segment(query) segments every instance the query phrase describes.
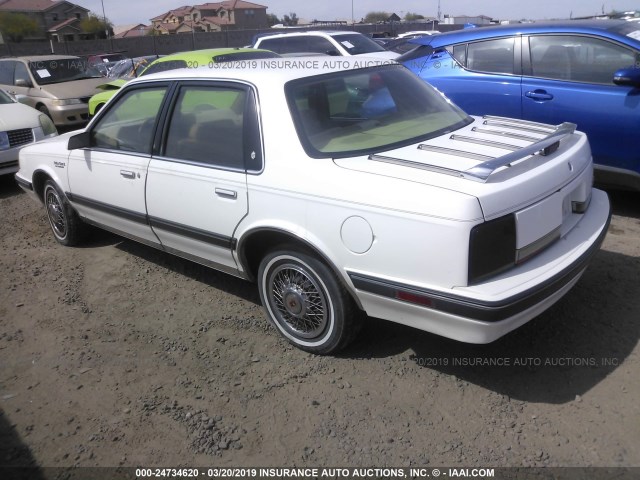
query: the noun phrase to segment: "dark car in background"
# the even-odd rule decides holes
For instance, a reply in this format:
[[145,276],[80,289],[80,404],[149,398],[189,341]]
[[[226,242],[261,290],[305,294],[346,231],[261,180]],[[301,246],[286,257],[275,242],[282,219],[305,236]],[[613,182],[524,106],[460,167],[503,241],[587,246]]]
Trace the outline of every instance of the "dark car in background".
[[519,118],[537,122],[556,124],[566,121],[576,123],[579,129],[588,134],[596,168],[596,179],[600,184],[640,190],[640,143],[637,136],[640,131],[640,23],[621,20],[592,20],[536,23],[468,29],[410,40],[418,47],[397,59],[470,114],[486,114]]
[[85,56],[88,66],[93,67],[99,71],[103,76],[107,76],[111,69],[119,62],[127,59],[127,55],[123,53],[104,53],[100,54],[93,54]]

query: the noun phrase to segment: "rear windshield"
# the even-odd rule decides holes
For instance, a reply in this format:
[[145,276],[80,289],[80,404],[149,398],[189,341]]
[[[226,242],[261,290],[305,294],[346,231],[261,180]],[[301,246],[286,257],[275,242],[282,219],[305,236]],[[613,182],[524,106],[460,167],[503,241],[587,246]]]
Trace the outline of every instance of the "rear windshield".
[[159,61],[152,64],[145,69],[139,76],[145,76],[150,74],[188,67],[187,61],[183,60],[167,60],[165,61]]
[[400,65],[390,65],[375,68],[346,71],[291,81],[285,86],[288,104],[295,122],[297,132],[306,151],[311,157],[320,158],[331,157],[336,158],[376,153],[423,141],[463,127],[473,120],[433,88]]
[[94,78],[99,78],[103,76],[100,72],[93,67],[87,66],[87,63],[78,58],[64,58],[66,59],[48,60],[41,60],[29,62],[29,69],[39,85],[44,85]]

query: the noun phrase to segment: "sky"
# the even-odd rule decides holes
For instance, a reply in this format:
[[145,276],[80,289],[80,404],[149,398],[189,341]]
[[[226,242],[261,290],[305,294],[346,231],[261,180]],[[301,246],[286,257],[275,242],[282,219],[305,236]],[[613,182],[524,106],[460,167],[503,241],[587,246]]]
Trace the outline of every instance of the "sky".
[[[640,5],[637,0],[619,0],[606,2],[602,0],[538,0],[523,2],[508,0],[440,0],[441,15],[466,15],[471,16],[484,15],[500,20],[518,20],[523,19],[534,20],[575,17],[592,15],[613,10],[622,11],[639,9]],[[352,4],[356,21],[362,18],[370,11],[381,11],[394,12],[402,17],[408,12],[416,13],[429,17],[437,17],[438,0],[337,0],[308,1],[292,0],[254,0],[254,2],[268,7],[267,12],[275,14],[281,19],[283,15],[295,12],[299,18],[310,20],[351,20]],[[165,12],[183,5],[207,3],[207,0],[69,0],[70,2],[84,7],[101,16],[103,3],[106,16],[115,26],[141,23],[150,24],[149,19]]]

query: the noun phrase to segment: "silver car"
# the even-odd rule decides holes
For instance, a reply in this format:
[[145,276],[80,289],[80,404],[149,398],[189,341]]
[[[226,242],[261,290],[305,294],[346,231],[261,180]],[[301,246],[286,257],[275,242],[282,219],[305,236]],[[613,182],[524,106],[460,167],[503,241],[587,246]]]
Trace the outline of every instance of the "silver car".
[[20,102],[30,106],[49,116],[57,126],[83,126],[88,120],[88,101],[91,96],[98,92],[97,85],[104,83],[104,79],[97,70],[90,67],[78,57],[61,55],[45,55],[0,59],[0,87],[12,94],[20,98]]

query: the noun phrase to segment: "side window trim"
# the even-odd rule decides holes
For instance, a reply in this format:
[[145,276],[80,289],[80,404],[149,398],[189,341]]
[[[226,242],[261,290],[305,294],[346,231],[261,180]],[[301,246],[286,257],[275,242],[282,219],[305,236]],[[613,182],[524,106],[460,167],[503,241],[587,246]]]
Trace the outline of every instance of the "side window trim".
[[107,106],[102,108],[86,130],[93,142],[93,133],[97,127],[99,127],[103,118],[119,103],[119,98],[126,95],[131,91],[153,89],[160,87],[166,87],[166,91],[162,102],[158,111],[154,125],[154,132],[152,135],[152,147],[150,153],[137,152],[97,146],[91,146],[91,150],[105,152],[117,152],[118,154],[148,158],[152,155],[157,142],[158,133],[159,119],[162,121],[164,112],[175,88],[175,82],[161,82],[149,84],[143,83],[121,88]]
[[260,105],[257,93],[253,88],[249,89],[245,109],[243,143],[248,149],[244,152],[245,160],[246,172],[255,175],[262,173],[264,166],[264,148],[261,124]]
[[[521,60],[522,56],[521,36],[515,35],[485,39],[455,45],[452,47],[458,47],[464,44],[464,69],[471,72],[476,72],[491,75],[496,75],[519,76],[522,74]],[[483,43],[497,42],[504,40],[513,40],[512,64],[513,68],[511,73],[498,71],[473,68],[469,65],[470,55],[470,47],[479,45]],[[461,64],[453,55],[453,48],[447,50],[457,63]]]
[[543,77],[539,77],[534,74],[533,61],[531,53],[532,46],[531,39],[545,37],[561,37],[584,38],[610,45],[632,52],[639,59],[640,52],[635,50],[630,46],[611,38],[606,38],[586,33],[560,33],[552,32],[550,33],[542,33],[530,34],[523,38],[523,75],[535,78],[540,78],[553,81],[566,81],[574,83],[582,83],[606,86],[613,86],[613,83],[591,82],[573,78],[571,79],[560,79]]
[[[154,141],[153,158],[169,162],[200,166],[200,167],[221,170],[247,173],[247,152],[243,150],[242,155],[244,166],[243,168],[238,168],[186,159],[178,158],[166,155],[167,143],[171,120],[177,106],[180,96],[180,92],[182,88],[194,87],[225,88],[232,90],[242,91],[246,94],[245,103],[243,110],[243,131],[242,136],[243,144],[246,148],[245,141],[247,138],[247,126],[248,122],[246,116],[251,97],[255,96],[253,89],[249,84],[230,81],[218,81],[187,80],[183,81],[177,81],[171,91],[171,98],[167,98],[162,115],[162,124],[156,129],[156,136],[157,146]],[[262,155],[262,137],[260,133],[260,155]]]

